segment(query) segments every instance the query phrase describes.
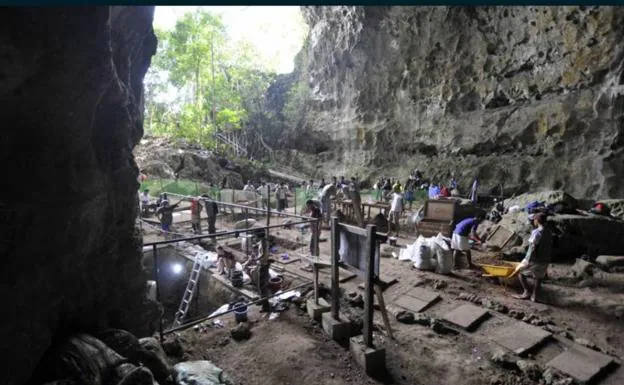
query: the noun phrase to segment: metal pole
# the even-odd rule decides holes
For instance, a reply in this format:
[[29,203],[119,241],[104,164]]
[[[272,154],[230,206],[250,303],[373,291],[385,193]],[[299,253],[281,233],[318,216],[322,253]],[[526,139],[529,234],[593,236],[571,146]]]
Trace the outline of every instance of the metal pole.
[[336,320],[339,320],[339,297],[340,293],[339,288],[339,251],[338,244],[339,240],[338,217],[331,217],[331,244],[332,248],[331,263],[331,291],[332,295],[331,310],[332,317]]
[[[154,279],[156,282],[156,299],[158,303],[162,302],[160,301],[160,292],[159,271],[159,267],[157,251],[157,245],[153,245],[152,250],[153,250],[154,274]],[[159,318],[159,335],[161,343],[162,343],[164,339],[163,328],[163,314],[161,314]]]
[[364,342],[367,347],[373,347],[373,322],[374,300],[375,263],[376,247],[376,227],[373,225],[367,225],[367,233],[368,255],[366,266],[365,294],[364,297],[364,317],[363,334]]

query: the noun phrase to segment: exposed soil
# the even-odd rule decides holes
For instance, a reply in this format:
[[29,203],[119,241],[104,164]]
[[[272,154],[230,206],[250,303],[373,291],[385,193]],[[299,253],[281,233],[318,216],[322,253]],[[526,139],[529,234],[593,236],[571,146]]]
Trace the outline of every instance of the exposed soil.
[[[399,323],[391,314],[391,325],[396,341],[382,340],[387,352],[388,375],[378,381],[367,377],[351,358],[349,351],[326,337],[317,323],[310,321],[306,313],[294,305],[277,319],[270,321],[254,307],[250,315],[253,335],[249,341],[235,342],[229,338],[229,327],[235,323],[232,316],[220,317],[227,324],[224,329],[209,329],[204,333],[190,329],[180,335],[185,341],[186,359],[207,359],[216,363],[240,384],[357,384],[370,383],[431,384],[454,385],[463,384],[533,385],[539,383],[528,378],[521,373],[500,368],[488,359],[498,346],[490,339],[490,332],[500,326],[523,320],[551,331],[556,339],[530,355],[542,368],[576,338],[620,360],[624,355],[624,303],[621,289],[606,287],[583,287],[570,278],[570,265],[552,264],[538,303],[513,299],[510,295],[519,291],[517,282],[485,279],[477,271],[461,270],[447,276],[412,269],[410,263],[384,257],[382,261],[382,277],[398,279],[398,283],[389,287],[384,294],[387,307],[391,312],[396,311],[395,299],[415,286],[421,286],[438,292],[443,299],[423,313],[438,320],[446,313],[466,301],[478,301],[490,310],[491,318],[472,333],[456,329],[454,333],[438,333],[429,327]],[[624,381],[624,369],[620,366],[599,383],[606,385],[621,385]],[[274,231],[277,236],[291,239],[293,243],[305,242],[306,237],[294,229]],[[473,255],[474,262],[496,264],[503,263],[491,254],[474,250]],[[340,285],[344,292],[362,292],[358,287],[362,280],[355,278]],[[287,265],[286,269],[311,278],[311,274],[301,269],[304,263],[297,262]],[[330,242],[321,242],[321,255],[330,255]],[[375,313],[375,324],[384,336],[380,312]],[[414,238],[399,237],[398,245],[413,243]],[[320,274],[321,281],[328,284],[329,274]],[[361,312],[360,308],[350,308],[349,313]],[[329,237],[325,231],[321,237]]]

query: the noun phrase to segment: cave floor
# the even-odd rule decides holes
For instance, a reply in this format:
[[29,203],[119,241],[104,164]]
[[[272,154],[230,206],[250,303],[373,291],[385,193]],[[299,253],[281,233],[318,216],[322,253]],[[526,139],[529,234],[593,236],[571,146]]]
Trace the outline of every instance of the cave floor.
[[[509,296],[518,289],[486,280],[473,271],[462,270],[448,276],[411,269],[411,263],[385,257],[382,261],[382,276],[399,281],[385,291],[384,296],[389,312],[394,313],[398,308],[393,302],[401,295],[416,286],[437,292],[443,299],[423,312],[439,320],[449,311],[466,302],[458,298],[461,293],[473,294],[484,300],[495,301],[507,307],[510,311],[519,312],[548,324],[555,338],[528,355],[542,366],[562,352],[574,339],[593,343],[604,352],[608,352],[619,363],[624,354],[624,324],[620,319],[624,307],[621,291],[611,288],[581,288],[566,284],[564,277],[569,273],[569,266],[555,263],[549,271],[549,280],[543,285],[542,303],[517,300]],[[204,334],[191,329],[183,333],[187,359],[207,359],[217,363],[240,384],[290,384],[302,382],[308,384],[349,384],[378,383],[362,373],[350,356],[349,351],[327,338],[317,323],[310,321],[306,313],[294,305],[276,320],[267,320],[265,315],[251,312],[253,337],[246,342],[236,342],[229,339],[229,328],[209,329]],[[539,384],[518,373],[496,367],[488,359],[498,346],[490,337],[496,328],[512,325],[518,321],[508,315],[490,309],[490,317],[471,333],[461,330],[455,335],[436,334],[429,327],[399,323],[391,316],[391,323],[395,336],[395,341],[386,340],[387,365],[392,378],[383,381],[401,384],[428,384],[433,377],[439,385],[474,384],[524,385]],[[624,383],[624,369],[620,364],[601,380],[598,384],[613,385]],[[355,291],[362,293],[359,277],[341,284],[346,292]],[[296,240],[300,235],[297,230],[279,230],[279,236]],[[296,262],[286,266],[301,275],[312,275],[301,269],[302,263]],[[329,255],[330,242],[322,242],[320,255]],[[375,312],[375,325],[383,330],[380,312]],[[329,286],[329,274],[321,274],[321,280]],[[233,317],[224,316],[223,321],[233,326]],[[400,237],[399,245],[414,241]],[[476,260],[487,256],[474,252]]]

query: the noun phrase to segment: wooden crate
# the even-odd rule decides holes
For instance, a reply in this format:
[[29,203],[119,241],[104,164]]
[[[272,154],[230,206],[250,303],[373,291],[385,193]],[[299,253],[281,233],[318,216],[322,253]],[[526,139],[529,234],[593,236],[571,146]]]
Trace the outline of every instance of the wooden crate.
[[456,202],[455,200],[426,200],[424,206],[424,217],[425,219],[453,221],[455,212]]
[[424,218],[418,223],[417,228],[419,235],[426,237],[430,237],[435,236],[439,233],[447,237],[451,237],[452,221],[430,219]]
[[417,228],[419,234],[425,237],[437,236],[438,232],[447,237],[450,237],[451,235],[456,204],[456,200],[426,200],[424,206],[424,218],[418,223]]

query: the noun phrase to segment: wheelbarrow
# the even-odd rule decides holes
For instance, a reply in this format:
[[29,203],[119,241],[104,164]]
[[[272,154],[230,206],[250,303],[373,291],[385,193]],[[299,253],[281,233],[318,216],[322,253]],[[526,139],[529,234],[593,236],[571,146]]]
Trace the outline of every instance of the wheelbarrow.
[[485,272],[481,275],[487,278],[491,278],[500,282],[505,283],[509,279],[513,278],[516,274],[516,269],[520,262],[504,261],[500,261],[505,264],[499,265],[477,264],[475,265],[479,267]]

